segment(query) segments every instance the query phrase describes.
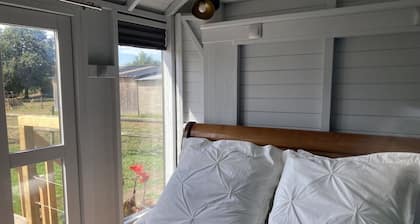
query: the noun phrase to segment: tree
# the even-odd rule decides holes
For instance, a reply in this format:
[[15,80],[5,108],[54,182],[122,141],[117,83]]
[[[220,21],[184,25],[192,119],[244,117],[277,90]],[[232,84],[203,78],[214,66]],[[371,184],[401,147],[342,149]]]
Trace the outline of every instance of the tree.
[[136,57],[134,61],[128,64],[128,66],[135,66],[152,65],[159,65],[160,63],[160,61],[153,59],[153,57],[147,54],[143,51],[141,51]]
[[46,32],[40,30],[17,27],[8,26],[1,31],[0,36],[0,54],[4,85],[5,90],[14,92],[15,93],[24,93],[25,98],[29,98],[29,90],[38,89],[45,89],[45,86],[50,84],[48,80],[53,76],[55,67],[55,56],[54,41],[50,38],[47,37]]

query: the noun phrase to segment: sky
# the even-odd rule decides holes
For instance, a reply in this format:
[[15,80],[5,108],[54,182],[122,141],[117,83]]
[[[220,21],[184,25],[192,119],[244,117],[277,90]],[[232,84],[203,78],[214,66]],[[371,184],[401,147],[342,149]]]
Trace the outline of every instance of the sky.
[[125,46],[119,46],[119,65],[122,66],[123,66],[135,60],[136,56],[142,51],[147,54],[151,56],[152,58],[156,60],[161,61],[161,51],[159,50],[148,49],[131,47]]

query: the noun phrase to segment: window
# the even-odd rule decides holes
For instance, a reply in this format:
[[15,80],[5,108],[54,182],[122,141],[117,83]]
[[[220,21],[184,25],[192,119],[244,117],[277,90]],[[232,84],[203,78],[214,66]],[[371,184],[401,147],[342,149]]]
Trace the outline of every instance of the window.
[[[0,208],[0,213],[5,223],[55,224],[78,223],[79,215],[78,181],[74,102],[72,65],[72,58],[70,34],[70,21],[68,17],[0,5],[0,121],[0,181],[7,184],[0,185],[0,190],[3,204]],[[55,21],[50,23],[45,21]]]
[[121,130],[121,146],[123,189],[123,205],[124,217],[140,212],[155,205],[164,187],[165,181],[164,139],[163,106],[162,63],[162,51],[143,48],[124,46],[120,46],[119,51],[120,71],[119,76],[120,98]]

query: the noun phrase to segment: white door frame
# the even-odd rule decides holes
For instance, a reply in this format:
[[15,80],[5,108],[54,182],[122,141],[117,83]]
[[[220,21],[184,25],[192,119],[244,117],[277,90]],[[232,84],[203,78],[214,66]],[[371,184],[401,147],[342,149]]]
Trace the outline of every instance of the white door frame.
[[73,58],[72,47],[71,18],[67,16],[8,6],[4,6],[0,4],[0,23],[28,26],[54,30],[56,31],[58,42],[59,62],[57,66],[60,73],[59,79],[61,97],[60,102],[61,110],[61,121],[62,143],[61,145],[9,154],[8,146],[5,108],[1,76],[0,77],[0,124],[5,124],[0,127],[0,191],[4,199],[0,205],[0,217],[7,223],[13,223],[12,199],[10,177],[10,169],[24,165],[57,159],[62,159],[63,163],[63,172],[65,197],[66,219],[67,223],[76,224],[81,224],[80,213],[79,186],[78,174],[76,126],[74,88]]

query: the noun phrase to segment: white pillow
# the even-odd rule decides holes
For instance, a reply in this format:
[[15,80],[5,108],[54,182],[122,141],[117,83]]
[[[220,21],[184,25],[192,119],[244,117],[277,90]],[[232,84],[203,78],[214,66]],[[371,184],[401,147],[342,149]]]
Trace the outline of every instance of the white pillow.
[[419,189],[420,155],[410,153],[379,153],[365,156],[331,159],[325,157],[313,156],[307,152],[301,152],[297,153],[288,151],[287,161],[275,196],[273,208],[269,217],[269,224],[351,224],[409,224],[413,223]]
[[183,224],[187,223],[202,224],[263,224],[267,218],[270,205],[283,168],[282,151],[272,146],[260,147],[247,142],[225,140],[212,142],[205,139],[193,138],[184,139],[180,163],[168,184],[157,204],[145,218],[145,224]]

